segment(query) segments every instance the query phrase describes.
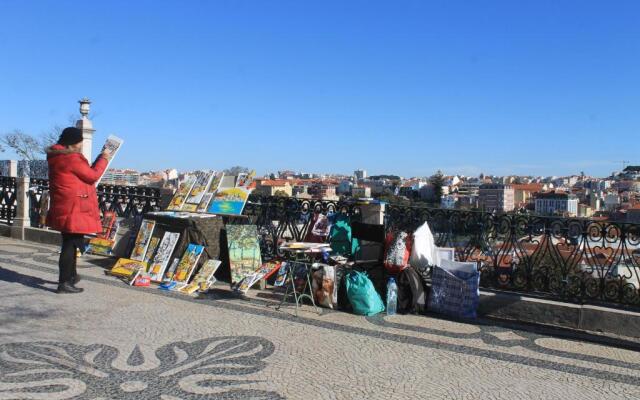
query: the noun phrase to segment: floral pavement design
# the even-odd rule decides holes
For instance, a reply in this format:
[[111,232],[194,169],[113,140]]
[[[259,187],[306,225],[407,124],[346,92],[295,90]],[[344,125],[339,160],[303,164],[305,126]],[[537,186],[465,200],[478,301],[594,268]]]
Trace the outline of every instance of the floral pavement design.
[[162,399],[166,400],[193,399],[284,399],[278,393],[251,389],[252,384],[262,382],[249,377],[267,367],[265,359],[275,352],[273,343],[263,338],[247,336],[208,338],[190,343],[182,342],[171,343],[157,349],[154,360],[146,359],[138,346],[126,357],[126,367],[115,367],[120,351],[114,347],[98,344],[88,346],[55,342],[33,342],[0,344],[0,399]]

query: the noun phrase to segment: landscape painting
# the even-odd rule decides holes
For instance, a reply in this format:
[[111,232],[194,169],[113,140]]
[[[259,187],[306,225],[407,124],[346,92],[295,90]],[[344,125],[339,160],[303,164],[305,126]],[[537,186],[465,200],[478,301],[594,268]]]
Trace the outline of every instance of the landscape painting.
[[261,256],[258,238],[257,226],[253,225],[226,225],[226,231],[228,244],[232,286],[237,284],[246,277],[252,274],[261,267]]
[[212,214],[233,215],[241,215],[249,195],[251,191],[241,188],[228,188],[219,190],[214,196],[212,201],[208,208],[207,212]]
[[135,244],[130,258],[139,261],[143,261],[150,243],[154,228],[155,228],[155,221],[145,219],[142,222],[136,238]]
[[172,232],[165,232],[165,233],[158,247],[157,251],[149,268],[149,273],[152,281],[156,282],[160,282],[169,263],[172,254],[180,237],[180,233]]

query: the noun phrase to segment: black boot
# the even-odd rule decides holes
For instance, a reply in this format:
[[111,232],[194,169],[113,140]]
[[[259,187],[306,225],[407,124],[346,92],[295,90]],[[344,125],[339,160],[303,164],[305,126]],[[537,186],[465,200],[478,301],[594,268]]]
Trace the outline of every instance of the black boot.
[[74,286],[80,282],[81,280],[80,276],[77,273],[72,279],[73,284]]
[[70,293],[79,293],[83,292],[84,289],[75,287],[70,283],[66,282],[58,285],[57,293],[61,294]]

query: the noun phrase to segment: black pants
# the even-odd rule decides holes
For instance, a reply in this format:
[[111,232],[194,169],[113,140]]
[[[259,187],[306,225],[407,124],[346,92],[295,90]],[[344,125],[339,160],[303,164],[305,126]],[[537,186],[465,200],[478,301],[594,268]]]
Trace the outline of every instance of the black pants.
[[59,283],[61,284],[66,282],[73,284],[75,278],[77,274],[76,269],[76,250],[84,247],[84,235],[80,234],[76,234],[62,233],[62,245],[59,263]]

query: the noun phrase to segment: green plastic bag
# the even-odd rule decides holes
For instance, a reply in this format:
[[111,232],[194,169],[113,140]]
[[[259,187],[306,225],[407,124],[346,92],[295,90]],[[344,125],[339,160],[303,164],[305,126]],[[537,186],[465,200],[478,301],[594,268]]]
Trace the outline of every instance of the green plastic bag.
[[329,235],[329,242],[334,254],[349,257],[355,254],[359,251],[360,247],[357,239],[352,238],[352,232],[350,224],[350,218],[346,215],[342,213],[337,213]]
[[370,316],[383,312],[385,309],[384,305],[380,296],[376,291],[373,284],[366,274],[366,273],[355,271],[349,273],[346,279],[346,286],[347,296],[355,314],[361,315]]

